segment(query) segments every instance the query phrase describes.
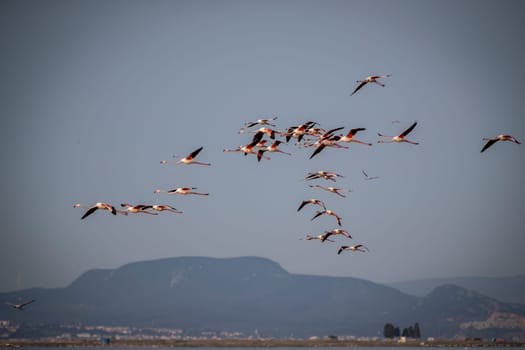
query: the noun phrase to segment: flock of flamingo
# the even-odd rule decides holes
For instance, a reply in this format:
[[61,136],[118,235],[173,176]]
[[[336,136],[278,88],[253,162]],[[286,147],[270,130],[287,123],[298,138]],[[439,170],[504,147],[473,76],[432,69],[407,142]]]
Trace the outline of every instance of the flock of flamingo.
[[[310,121],[289,127],[284,130],[275,129],[276,125],[271,123],[278,118],[274,116],[270,118],[263,118],[243,123],[244,127],[239,130],[240,134],[253,133],[251,140],[247,143],[234,148],[224,148],[222,152],[238,152],[246,155],[254,155],[258,162],[271,159],[263,153],[279,153],[291,156],[291,153],[280,150],[279,145],[295,140],[295,145],[302,148],[314,148],[309,158],[311,159],[327,148],[348,149],[343,143],[357,143],[372,147],[372,143],[365,142],[355,138],[356,133],[367,130],[363,128],[352,128],[347,133],[336,134],[345,127],[339,127],[327,130],[320,127],[318,122]],[[72,206],[78,208],[85,208],[81,221],[99,210],[104,210],[114,215],[143,214],[156,215],[160,212],[166,211],[178,214],[184,213],[168,204],[140,204],[120,203],[121,210],[106,202],[98,202],[93,205],[87,206],[77,203]],[[319,208],[310,220],[312,221],[324,215],[333,217],[339,227],[327,230],[317,235],[306,235],[305,240],[314,240],[334,242],[333,236],[343,236],[349,239],[353,239],[349,232],[342,228],[342,218],[332,210],[327,209],[325,202],[317,198],[310,198],[300,201],[297,213],[308,205],[314,205]],[[379,138],[378,143],[408,143],[416,146],[420,143],[406,139],[407,135],[415,129],[417,122],[415,122],[399,134],[390,136],[378,133]],[[208,166],[212,164],[195,160],[204,147],[201,146],[184,157],[173,156],[178,160],[174,162],[161,159],[160,164],[175,164]],[[304,181],[321,180],[334,182],[345,176],[329,171],[321,170],[309,173],[305,176]],[[208,193],[198,192],[196,187],[179,187],[168,190],[156,189],[153,193],[159,193],[208,196]],[[480,152],[485,151],[499,141],[509,141],[517,144],[521,144],[514,136],[507,134],[501,134],[491,138],[482,138],[485,143]],[[352,96],[366,85],[372,83],[385,87],[378,79],[392,76],[388,75],[373,75],[357,81],[358,84],[350,95]],[[337,187],[315,184],[308,187],[326,191],[342,198],[346,198],[346,194],[352,190]],[[360,243],[353,245],[340,245],[336,254],[346,251],[355,252],[370,252],[369,248]],[[30,300],[22,303],[5,303],[15,309],[21,311],[36,300]],[[370,176],[363,170],[364,180],[376,180],[379,176]],[[265,135],[270,140],[264,139]],[[400,123],[396,120],[392,123]],[[254,130],[256,126],[260,127]]]
[[[278,153],[290,156],[292,154],[279,149],[280,144],[289,144],[292,140],[298,148],[313,148],[310,159],[327,149],[348,149],[347,143],[356,143],[372,147],[372,143],[360,140],[355,137],[358,133],[367,130],[362,127],[349,129],[346,133],[340,133],[345,127],[338,127],[326,130],[320,127],[320,123],[309,121],[280,130],[273,124],[277,117],[273,116],[245,122],[244,127],[239,130],[239,134],[253,134],[248,143],[232,148],[224,148],[222,152],[237,152],[246,156],[251,155],[255,157],[258,162],[270,160],[269,153]],[[180,210],[166,204],[139,204],[121,203],[119,209],[109,203],[99,202],[87,207],[77,203],[73,207],[81,207],[86,209],[80,219],[84,219],[98,210],[105,210],[114,215],[134,213],[156,215],[160,212],[165,211],[182,214]],[[318,235],[306,235],[305,240],[333,241],[329,237],[339,235],[352,239],[348,231],[342,228],[342,218],[332,210],[328,209],[323,201],[317,198],[303,199],[297,209],[299,213],[305,206],[311,204],[319,207],[310,220],[315,219],[325,215],[334,217],[339,228],[327,230]],[[420,144],[406,138],[418,126],[416,121],[399,134],[395,135],[385,135],[381,133],[376,133],[380,138],[376,143],[406,143],[414,145]],[[160,164],[173,164],[209,166],[212,164],[195,160],[203,149],[202,145],[184,157],[174,156],[178,161],[161,160]],[[304,179],[305,181],[316,180],[336,182],[338,178],[345,176],[329,171],[322,170],[315,172],[308,173]],[[198,192],[196,187],[178,187],[169,190],[157,189],[153,193],[208,196],[208,193]],[[389,78],[390,74],[384,75],[372,75],[357,81],[357,85],[350,95],[354,95],[365,86],[372,83],[384,87],[385,85],[378,79]],[[509,141],[517,144],[521,144],[513,135],[501,134],[495,137],[482,139],[485,143],[481,150],[482,153],[498,141]],[[346,194],[352,191],[344,188],[315,184],[308,187],[326,191],[342,198],[346,198]],[[342,245],[338,248],[337,255],[346,250],[356,252],[369,252],[368,248],[362,244]],[[378,176],[370,176],[363,170],[362,172],[366,180],[378,179]]]

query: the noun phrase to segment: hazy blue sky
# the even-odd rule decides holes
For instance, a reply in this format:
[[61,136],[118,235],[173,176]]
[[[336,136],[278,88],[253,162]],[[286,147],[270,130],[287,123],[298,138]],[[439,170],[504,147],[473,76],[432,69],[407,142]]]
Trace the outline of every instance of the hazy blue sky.
[[[525,142],[525,34],[523,1],[4,1],[0,2],[0,114],[1,196],[0,291],[32,287],[64,287],[89,268],[114,268],[129,262],[176,256],[226,257],[256,255],[273,259],[293,273],[362,277],[377,282],[470,275],[501,276],[525,273],[525,185],[525,146],[501,141],[481,155],[482,138],[506,132]],[[291,142],[280,147],[294,155],[270,154],[272,160],[258,163],[255,158],[221,151],[249,142],[250,135],[237,134],[244,122],[275,114],[279,130],[313,119],[327,129],[365,127],[358,138],[375,144],[371,147],[351,143],[347,150],[329,148],[310,160],[311,149],[299,149]],[[71,207],[73,203],[93,204],[98,201],[172,204],[185,214],[111,216],[101,211],[81,221],[82,210]],[[296,213],[300,200],[317,196],[343,217],[343,226],[355,237],[352,241],[336,236],[336,243],[299,240],[305,236],[335,227],[333,218],[324,216],[310,222],[316,208],[311,205]],[[345,199],[311,188],[302,179],[308,171],[329,170],[346,175],[336,185],[354,190]],[[198,159],[212,163],[211,167],[160,165],[159,160],[186,153],[200,146],[205,146]],[[377,144],[377,132],[396,135],[416,120],[419,124],[409,136],[419,144]],[[371,74],[392,74],[384,88],[372,84],[350,97],[356,80]],[[210,197],[173,196],[152,193],[157,188],[167,189],[193,185]],[[339,244],[365,243],[372,251],[368,254],[336,254]],[[365,182],[361,169],[381,179]]]

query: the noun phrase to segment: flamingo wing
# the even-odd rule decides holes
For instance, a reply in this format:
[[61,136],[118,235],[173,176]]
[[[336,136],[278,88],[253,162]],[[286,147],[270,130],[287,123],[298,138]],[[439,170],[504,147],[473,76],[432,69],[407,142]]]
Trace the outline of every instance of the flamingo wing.
[[257,155],[257,159],[260,163],[260,161],[263,156],[263,152],[264,154],[265,150],[258,150]]
[[98,209],[96,206],[91,206],[93,207],[88,208],[81,218],[81,220],[85,218],[90,215]]
[[352,128],[354,129],[350,129],[349,132],[350,135],[354,136],[357,132],[366,130],[366,128]]
[[312,217],[311,221],[323,214],[326,212],[323,211],[317,211],[315,215]]
[[[367,250],[365,251],[369,251],[369,249],[365,246],[362,244],[358,244],[354,246],[353,245],[353,249],[361,251]],[[359,248],[363,248],[365,250],[362,250]]]
[[351,94],[351,96],[353,95],[363,87],[367,82],[365,81],[361,81],[360,83],[354,90]]
[[249,145],[252,147],[259,143],[262,139],[264,135],[265,134],[261,131],[259,131],[255,133],[252,139],[252,141]]
[[320,171],[313,173],[308,173],[308,176],[305,177],[305,180],[309,180],[318,179],[323,176],[324,176],[324,173]]
[[339,254],[337,255],[341,254],[342,251],[348,248],[348,246],[340,246],[337,254]]
[[498,141],[498,139],[490,139],[484,146],[481,151],[482,152],[483,152],[488,148]]
[[414,122],[411,126],[400,134],[401,137],[405,137],[407,135],[414,129],[417,124],[417,122]]
[[326,138],[333,134],[334,132],[345,128],[343,127],[339,127],[337,128],[331,129],[327,131],[323,134],[323,138]]
[[327,145],[322,144],[316,148],[312,154],[309,159],[311,159],[316,155],[322,151],[326,146]]
[[202,151],[203,147],[202,145],[201,147],[191,152],[189,156],[190,158],[194,158]]
[[19,305],[19,307],[24,307],[34,302],[35,302],[34,298],[33,300],[30,300],[26,302]]
[[328,231],[324,233],[321,237],[321,242],[325,242],[323,241],[327,240],[328,237],[332,235],[332,232],[330,231]]
[[311,202],[307,200],[303,200],[299,207],[298,207],[297,211],[299,211],[307,204]]

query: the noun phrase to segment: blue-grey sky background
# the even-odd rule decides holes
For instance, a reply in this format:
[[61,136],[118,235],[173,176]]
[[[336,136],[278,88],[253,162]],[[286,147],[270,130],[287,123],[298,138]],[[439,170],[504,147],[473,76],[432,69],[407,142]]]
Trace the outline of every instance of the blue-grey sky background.
[[[525,206],[525,146],[500,141],[481,155],[482,138],[508,133],[525,142],[525,68],[525,34],[523,1],[48,1],[4,1],[0,2],[0,116],[1,196],[0,291],[23,288],[66,286],[82,273],[92,268],[114,268],[129,262],[177,256],[227,257],[257,255],[274,260],[293,273],[359,277],[378,282],[453,276],[507,276],[525,273]],[[221,151],[247,143],[251,135],[237,134],[244,122],[274,115],[278,130],[313,119],[325,129],[367,127],[357,138],[374,143],[372,147],[349,143],[349,149],[328,149],[309,160],[311,149],[299,149],[291,142],[280,147],[294,155],[270,154],[271,160],[258,163],[254,157]],[[172,204],[185,214],[112,216],[100,211],[81,221],[82,210],[73,208],[72,203],[92,204],[99,201]],[[296,212],[300,200],[317,196],[343,217],[343,227],[352,232],[352,241],[335,236],[336,243],[299,240],[306,235],[336,227],[332,217],[311,218],[317,208],[310,206]],[[311,182],[300,181],[309,171],[330,170],[346,175],[335,184],[353,190],[346,199],[308,187]],[[160,165],[159,160],[186,153],[203,145],[199,160],[213,163],[211,167]],[[416,120],[419,124],[408,137],[421,144],[377,144],[377,132],[396,135]],[[356,80],[371,74],[392,74],[384,88],[371,84],[350,97]],[[167,189],[193,185],[210,197],[173,196],[152,193],[155,188]],[[339,244],[367,244],[370,254],[336,254]],[[381,179],[365,182],[361,169]]]

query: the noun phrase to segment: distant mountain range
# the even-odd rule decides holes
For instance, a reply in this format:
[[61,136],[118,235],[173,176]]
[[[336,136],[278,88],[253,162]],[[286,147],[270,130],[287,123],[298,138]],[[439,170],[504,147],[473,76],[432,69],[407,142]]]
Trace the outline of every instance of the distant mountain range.
[[503,303],[470,290],[451,284],[438,287],[424,297],[409,295],[391,287],[356,278],[344,277],[330,277],[290,274],[275,262],[264,258],[254,257],[225,258],[179,257],[133,263],[114,269],[99,269],[86,272],[66,288],[46,289],[36,288],[0,294],[0,300],[10,302],[37,299],[23,312],[6,306],[0,308],[0,319],[27,324],[48,324],[121,325],[126,326],[180,328],[187,334],[197,334],[205,330],[222,331],[237,331],[252,335],[256,329],[260,335],[276,337],[326,335],[382,336],[384,324],[388,322],[403,328],[418,322],[423,337],[434,336],[450,337],[458,335],[487,337],[521,335],[525,329],[525,305]]
[[504,277],[463,277],[417,280],[389,283],[388,285],[408,294],[419,296],[425,296],[437,287],[447,284],[452,284],[476,291],[483,294],[504,302],[525,304],[525,274],[523,275]]

